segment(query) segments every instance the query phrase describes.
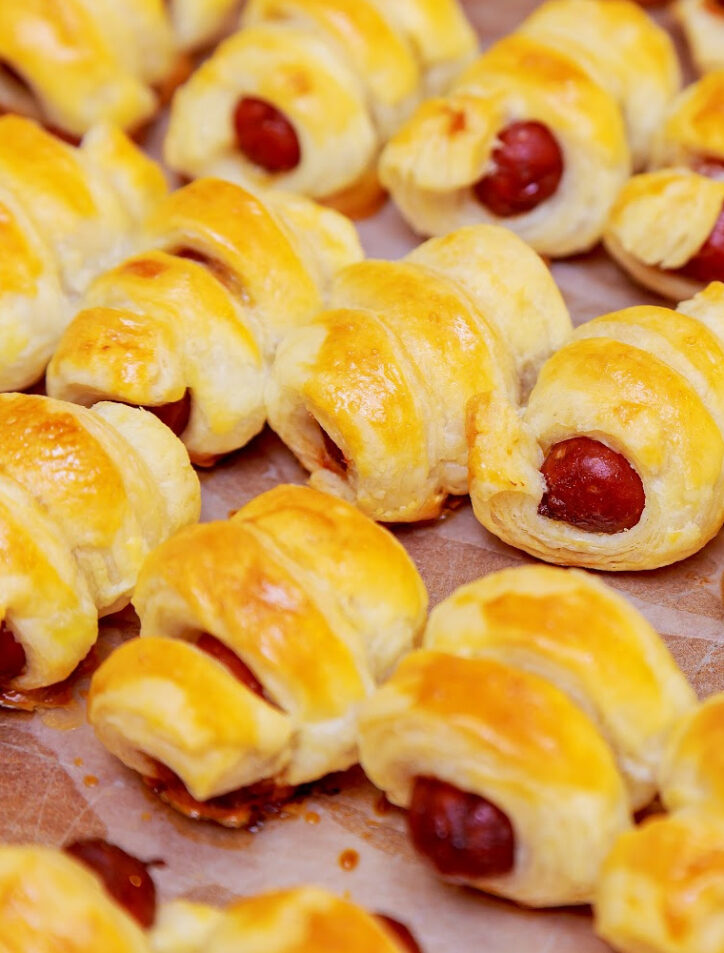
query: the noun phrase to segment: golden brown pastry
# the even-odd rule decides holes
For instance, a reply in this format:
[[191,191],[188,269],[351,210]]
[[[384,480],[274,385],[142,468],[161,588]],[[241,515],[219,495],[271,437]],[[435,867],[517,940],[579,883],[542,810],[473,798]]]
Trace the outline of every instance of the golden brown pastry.
[[724,68],[724,7],[720,0],[677,0],[673,10],[684,31],[695,64],[701,73]]
[[718,693],[708,698],[685,718],[681,720],[669,744],[660,771],[660,782],[662,801],[670,811],[690,806],[699,809],[710,808],[724,814],[724,693]]
[[629,0],[547,0],[513,34],[493,46],[463,74],[447,97],[426,101],[392,138],[381,155],[379,174],[407,221],[420,233],[438,235],[457,227],[483,222],[504,223],[542,253],[558,257],[586,250],[599,240],[614,199],[631,171],[631,153],[636,166],[645,163],[651,138],[681,82],[672,40]]
[[664,308],[636,307],[600,317],[578,328],[571,341],[545,363],[524,411],[502,395],[482,395],[471,403],[468,422],[472,503],[479,522],[501,539],[549,562],[611,570],[651,569],[682,559],[700,549],[723,526],[724,514],[724,288],[716,283],[677,313]]
[[238,0],[85,0],[4,0],[0,5],[0,110],[28,116],[69,137],[80,137],[98,122],[108,122],[133,131],[150,119],[179,82],[188,76],[191,64],[182,51],[201,45],[216,36]]
[[672,102],[664,122],[655,137],[651,160],[654,167],[688,166],[699,173],[720,180],[724,179],[724,123],[722,119],[722,104],[724,100],[724,64],[722,69],[711,73],[689,86]]
[[466,494],[468,481],[464,407],[471,397],[480,393],[496,395],[515,406],[531,385],[543,359],[567,340],[571,325],[565,306],[550,273],[538,256],[511,232],[495,226],[475,226],[423,244],[398,262],[364,261],[342,270],[332,284],[327,311],[287,335],[277,353],[267,390],[268,421],[311,474],[310,483],[356,503],[367,515],[381,521],[414,521],[438,516],[448,494]]
[[233,827],[252,823],[267,804],[290,797],[293,787],[350,766],[356,761],[356,712],[360,704],[416,640],[424,622],[427,600],[424,585],[400,543],[349,504],[302,486],[280,486],[251,501],[228,521],[204,524],[179,533],[146,560],[132,600],[141,620],[141,638],[126,643],[109,657],[92,677],[88,716],[100,740],[125,763],[141,773],[156,792],[189,816],[210,818]]
[[39,379],[78,299],[93,276],[130,253],[140,225],[152,207],[167,193],[161,169],[139,151],[120,131],[109,126],[97,126],[84,137],[81,147],[73,148],[43,130],[34,122],[14,116],[2,116],[0,124],[0,390],[22,389]]
[[89,410],[44,397],[19,394],[1,394],[0,399],[0,558],[2,565],[0,648],[0,705],[29,708],[52,703],[52,697],[39,690],[56,685],[68,677],[88,653],[98,637],[98,616],[114,612],[128,604],[144,555],[178,529],[199,518],[201,489],[182,445],[152,414],[118,404],[102,403]]
[[[74,843],[65,851],[34,845],[0,846],[0,953],[119,953],[151,953],[144,926],[150,926],[143,916],[150,907],[152,913],[156,895],[144,864],[117,848],[100,841],[87,841]],[[140,902],[131,898],[133,894],[144,895]]]
[[360,719],[361,766],[392,802],[408,810],[408,825],[414,846],[444,877],[535,906],[590,902],[601,865],[616,837],[630,826],[630,812],[652,800],[663,749],[678,718],[693,708],[696,698],[655,632],[633,608],[599,581],[578,571],[531,566],[495,573],[457,590],[432,611],[420,651],[405,658],[389,681],[364,705]]
[[641,827],[622,836],[604,864],[595,902],[596,930],[605,940],[622,953],[719,953],[724,947],[724,813],[686,809],[671,816],[648,819]]
[[235,185],[219,180],[197,180],[161,202],[146,225],[144,244],[156,249],[134,256],[96,279],[86,292],[80,310],[63,335],[47,371],[47,390],[53,396],[88,405],[102,398],[148,407],[160,415],[182,438],[194,463],[211,464],[221,455],[242,446],[262,429],[265,421],[264,386],[269,364],[283,332],[308,322],[321,308],[331,276],[342,266],[358,260],[363,255],[353,225],[337,213],[300,197],[271,193],[261,199]]
[[477,41],[456,0],[411,0],[384,4],[374,0],[250,0],[245,9],[241,30],[223,43],[175,96],[164,152],[169,166],[188,176],[212,175],[256,186],[275,186],[328,201],[353,215],[373,212],[380,195],[374,172],[378,149],[424,96],[442,92],[474,54]]
[[258,953],[262,949],[267,953],[376,953],[420,953],[420,949],[408,928],[383,914],[371,914],[355,904],[317,887],[301,886],[237,900],[224,910],[183,901],[170,902],[160,908],[158,921],[150,935],[152,953]]
[[618,950],[628,953],[718,953],[724,946],[724,693],[710,697],[682,718],[670,738],[660,770],[661,798],[672,815],[646,822],[641,828],[619,839],[605,865],[596,899],[596,925],[598,932]]
[[710,282],[724,280],[724,183],[685,168],[673,168],[635,176],[622,189],[613,208],[604,236],[604,243],[609,253],[638,283],[676,301],[692,296]]

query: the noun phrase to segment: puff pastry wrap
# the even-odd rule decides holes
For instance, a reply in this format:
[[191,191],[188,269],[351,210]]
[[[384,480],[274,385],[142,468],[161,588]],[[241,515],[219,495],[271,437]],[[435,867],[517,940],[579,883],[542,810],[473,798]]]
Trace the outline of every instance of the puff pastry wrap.
[[189,73],[190,64],[181,51],[204,43],[215,35],[234,6],[236,0],[152,0],[6,0],[0,4],[0,109],[34,118],[69,135],[80,137],[100,120],[128,129],[136,129],[156,112],[162,98]]
[[267,953],[338,953],[343,950],[353,953],[414,953],[419,950],[412,939],[401,938],[384,918],[369,913],[357,905],[316,887],[296,887],[238,900],[224,910],[183,901],[167,903],[160,908],[158,920],[150,936],[152,953],[257,953],[262,949]]
[[129,914],[107,893],[98,877],[84,865],[61,851],[46,847],[24,845],[0,847],[0,953],[96,953],[150,953],[150,946],[144,931]]
[[719,0],[679,0],[673,7],[674,13],[685,33],[695,65],[701,73],[724,68],[724,8]]
[[[572,340],[545,363],[524,410],[502,397],[483,395],[470,403],[468,421],[472,505],[479,521],[496,536],[548,562],[610,570],[651,569],[694,554],[719,531],[724,518],[724,284],[714,283],[692,300],[681,303],[678,314],[665,308],[637,307],[602,316],[576,329]],[[612,532],[580,519],[568,520],[543,515],[550,488],[541,471],[569,440],[583,439],[603,444],[640,485],[642,509],[631,528]],[[616,502],[618,474],[613,484],[600,485],[597,493]],[[586,489],[587,476],[580,479],[580,492],[593,507],[595,488]],[[574,491],[580,478],[573,476]]]
[[604,235],[606,249],[635,280],[658,293],[676,300],[692,296],[709,281],[724,279],[724,69],[710,74],[686,89],[674,102],[654,142],[650,165],[661,170],[633,177],[622,189],[614,205]]
[[209,465],[222,454],[241,447],[263,427],[265,421],[264,384],[275,349],[285,331],[307,322],[323,307],[324,294],[334,272],[363,256],[354,227],[342,216],[300,197],[270,192],[262,199],[230,183],[210,179],[197,181],[171,194],[148,220],[143,240],[151,250],[137,255],[96,279],[85,295],[80,310],[63,335],[46,374],[49,394],[87,405],[104,398],[157,409],[186,405],[173,427],[180,434],[195,464]]
[[0,116],[0,390],[21,389],[35,382],[41,375],[78,299],[93,276],[130,253],[140,223],[167,191],[160,168],[142,154],[119,130],[104,125],[95,127],[85,137],[80,148],[69,147],[31,121],[14,116]]
[[[132,600],[141,620],[141,638],[127,643],[105,660],[92,679],[88,705],[89,719],[101,741],[125,763],[146,776],[159,777],[158,762],[174,771],[196,801],[205,801],[261,782],[295,786],[348,767],[356,761],[356,709],[414,642],[423,626],[427,603],[424,585],[400,543],[349,504],[303,486],[280,486],[252,500],[228,521],[204,524],[176,535],[146,560]],[[238,669],[240,658],[258,684],[251,688],[195,643],[203,633],[221,641]],[[232,825],[248,823],[250,816],[221,820]]]
[[[616,837],[630,826],[630,811],[651,801],[663,748],[678,718],[693,707],[696,698],[655,632],[631,606],[596,579],[578,571],[532,566],[499,572],[460,588],[432,611],[421,649],[404,659],[390,680],[364,705],[360,718],[360,758],[365,772],[394,804],[414,809],[418,778],[431,778],[488,801],[505,814],[514,830],[509,870],[482,876],[475,868],[450,878],[536,907],[591,901],[600,865]],[[457,835],[457,849],[470,846]]]
[[[476,38],[456,0],[405,0],[391,4],[376,0],[250,0],[243,14],[241,31],[226,40],[175,95],[164,151],[169,166],[189,176],[214,175],[244,184],[276,186],[328,201],[349,214],[362,215],[373,211],[380,193],[374,172],[379,147],[425,96],[441,93],[476,52]],[[239,103],[248,99],[260,101],[275,110],[274,130],[246,115],[241,135],[237,137]],[[271,148],[259,154],[243,137],[272,132]]]
[[495,226],[475,226],[423,244],[398,262],[366,261],[341,270],[331,285],[329,310],[286,336],[278,350],[267,389],[269,423],[311,473],[310,484],[349,499],[377,521],[413,521],[438,516],[448,494],[466,494],[468,479],[464,405],[475,394],[491,392],[515,404],[526,391],[545,357],[566,341],[571,327],[565,305],[547,268],[534,252],[509,231]]
[[[630,173],[631,157],[639,167],[646,161],[652,135],[681,82],[672,41],[634,4],[624,0],[548,0],[514,33],[493,46],[463,74],[447,97],[426,101],[392,138],[380,157],[379,176],[407,220],[420,233],[437,235],[454,228],[479,222],[504,222],[541,253],[559,257],[588,249],[599,240],[616,194]],[[517,187],[510,197],[511,180]]]
[[[98,637],[98,619],[127,605],[145,555],[177,529],[199,518],[201,489],[182,445],[152,414],[118,404],[102,403],[90,410],[44,397],[20,394],[1,394],[0,399],[0,606],[3,622],[3,655],[8,651],[7,629],[25,653],[23,668],[2,682],[1,704],[32,708],[38,700],[32,691],[63,681],[86,655]],[[7,675],[8,655],[1,659],[3,675]]]
[[718,953],[724,946],[724,706],[724,693],[705,700],[699,707],[684,717],[671,737],[660,771],[662,801],[672,814],[648,820],[640,828],[620,838],[604,866],[595,904],[596,929],[616,949],[630,953]]

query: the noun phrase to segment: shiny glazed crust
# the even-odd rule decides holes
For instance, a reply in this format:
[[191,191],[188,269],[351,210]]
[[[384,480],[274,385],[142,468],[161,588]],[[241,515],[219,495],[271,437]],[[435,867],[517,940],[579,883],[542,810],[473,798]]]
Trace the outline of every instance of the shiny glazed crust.
[[182,901],[166,904],[160,909],[158,921],[150,935],[152,953],[257,953],[262,949],[267,953],[338,953],[342,950],[354,953],[407,953],[407,948],[400,943],[381,921],[358,906],[316,887],[298,887],[238,900],[223,910]]
[[[442,91],[473,55],[476,45],[475,37],[456,0],[408,0],[402,3],[384,4],[374,0],[251,0],[244,11],[241,30],[223,43],[175,96],[165,150],[168,165],[189,176],[214,175],[244,184],[272,185],[318,198],[327,198],[358,184],[372,171],[380,146],[425,95]],[[245,96],[264,99],[281,111],[294,126],[301,148],[301,163],[290,172],[269,173],[249,160],[236,147],[232,117],[238,101]]]
[[97,126],[86,135],[79,149],[65,144],[30,120],[10,115],[0,117],[0,391],[26,388],[40,377],[80,295],[94,275],[127,255],[138,237],[138,229],[152,207],[167,193],[162,171],[126,138],[122,132],[109,126]]
[[710,808],[724,813],[724,693],[719,693],[708,698],[685,718],[681,720],[669,743],[660,773],[661,798],[668,809],[673,810],[691,806],[700,809]]
[[[571,340],[545,363],[525,409],[521,412],[507,398],[484,394],[471,403],[468,418],[470,452],[471,496],[476,516],[485,527],[507,542],[549,562],[611,570],[648,569],[674,562],[696,552],[718,531],[724,520],[724,378],[724,314],[722,285],[714,284],[690,303],[685,301],[679,314],[663,308],[639,307],[603,316],[578,328]],[[641,479],[647,500],[640,521],[630,530],[609,534],[591,532],[537,514],[546,485],[539,469],[549,448],[561,441],[577,435],[590,436],[624,455]]]
[[614,205],[604,235],[604,243],[609,254],[640,284],[666,297],[676,300],[691,297],[703,288],[702,282],[674,272],[689,262],[705,243],[724,207],[724,181],[718,181],[684,168],[673,168],[634,176],[625,184]]
[[[447,495],[467,492],[467,450],[464,428],[465,401],[482,392],[502,395],[514,405],[530,386],[543,359],[567,340],[571,324],[561,297],[544,263],[511,232],[493,226],[476,226],[425,243],[398,262],[365,261],[342,270],[332,284],[328,310],[286,337],[277,353],[267,391],[269,422],[311,473],[311,484],[355,502],[369,516],[382,521],[413,521],[438,516]],[[345,462],[331,458],[324,434],[335,443]]]
[[39,396],[4,394],[0,396],[0,464],[1,468],[0,519],[2,526],[2,617],[26,652],[27,669],[10,683],[11,689],[28,690],[60,682],[72,672],[97,639],[97,617],[115,611],[128,604],[144,556],[177,529],[199,518],[200,488],[181,443],[152,414],[120,405],[103,403],[90,410]]
[[658,786],[658,773],[662,755],[675,724],[694,707],[696,696],[655,631],[633,606],[593,576],[580,572],[537,565],[498,572],[458,589],[432,611],[424,638],[424,647],[469,658],[488,657],[545,677],[556,685],[590,716],[612,747],[628,787],[633,809],[640,809],[652,800]]
[[686,36],[694,62],[701,73],[724,68],[724,15],[710,4],[708,0],[678,0],[674,7],[674,12],[682,27]]
[[[494,45],[461,76],[447,97],[425,101],[387,144],[380,159],[379,176],[407,220],[420,234],[437,235],[464,225],[501,221],[542,253],[558,257],[588,249],[599,240],[615,197],[630,172],[632,155],[635,166],[646,164],[653,135],[680,86],[680,71],[671,39],[636,6],[626,0],[547,0],[513,34]],[[501,220],[476,198],[473,187],[492,169],[500,132],[512,124],[531,121],[544,124],[558,142],[563,158],[564,174],[554,194],[531,210]]]
[[[281,486],[253,500],[229,521],[205,524],[180,533],[146,560],[134,596],[143,638],[127,643],[111,655],[92,678],[88,716],[102,742],[128,765],[145,774],[155,772],[149,758],[158,759],[180,776],[193,796],[201,801],[264,780],[295,785],[350,766],[356,759],[356,709],[417,639],[425,619],[427,597],[422,581],[400,543],[350,505],[305,487]],[[200,633],[210,633],[240,657],[263,686],[268,698],[260,697],[192,642]]]
[[724,946],[724,814],[720,811],[686,809],[670,816],[651,819],[619,839],[603,868],[595,903],[596,931],[620,953],[718,953]]
[[38,846],[1,846],[0,852],[0,953],[59,953],[88,953],[101,950],[105,953],[151,953],[148,943],[141,929],[131,917],[109,897],[98,878],[82,864],[57,850]]
[[[677,166],[688,166],[696,168],[697,162],[703,159],[715,159],[724,163],[724,124],[722,120],[722,104],[724,100],[724,60],[722,68],[705,76],[699,81],[688,86],[673,102],[654,140],[651,161],[652,167]],[[720,175],[724,179],[724,169]]]
[[219,180],[199,180],[170,195],[147,221],[143,243],[157,249],[137,255],[96,279],[86,292],[80,310],[63,335],[48,369],[47,386],[50,395],[88,405],[101,398],[146,406],[162,406],[180,400],[188,389],[192,412],[182,437],[194,463],[209,464],[222,454],[241,447],[260,431],[265,421],[264,387],[268,366],[280,338],[288,330],[309,321],[320,310],[332,275],[342,266],[358,260],[363,255],[353,226],[342,216],[301,197],[270,194],[261,199],[235,185]]
[[558,688],[538,675],[491,657],[463,658],[437,651],[422,650],[405,657],[390,680],[365,705],[360,716],[360,759],[365,772],[395,805],[409,807],[415,777],[433,777],[486,799],[505,812],[515,831],[515,865],[509,873],[477,879],[454,878],[460,882],[536,907],[590,902],[601,863],[616,836],[629,827],[629,800],[612,753],[591,720]]

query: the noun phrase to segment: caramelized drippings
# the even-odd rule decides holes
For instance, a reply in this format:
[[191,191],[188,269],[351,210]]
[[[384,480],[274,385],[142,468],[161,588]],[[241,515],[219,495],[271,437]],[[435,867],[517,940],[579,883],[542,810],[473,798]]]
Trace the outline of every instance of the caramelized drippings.
[[375,915],[378,920],[382,922],[387,929],[408,953],[422,953],[421,949],[415,937],[406,925],[388,915],[377,913]]
[[473,793],[462,791],[452,785],[434,778],[418,777],[414,783],[412,797],[407,817],[413,843],[418,852],[429,859],[440,873],[446,876],[474,879],[505,874],[513,869],[515,861],[515,835],[508,816],[490,801]]
[[161,762],[154,762],[154,776],[143,777],[144,782],[158,797],[185,816],[192,819],[209,820],[230,828],[256,828],[269,818],[280,815],[284,806],[295,796],[296,788],[289,786],[279,786],[272,780],[262,781],[250,786],[202,801],[195,799],[178,776]]
[[359,855],[357,851],[352,849],[346,849],[339,854],[338,863],[342,870],[349,872],[353,871],[359,865]]
[[0,708],[6,708],[25,711],[56,708],[69,705],[72,701],[73,689],[77,681],[84,676],[92,673],[98,665],[98,660],[95,648],[92,648],[86,657],[66,679],[53,685],[27,690],[0,687]]
[[85,865],[100,877],[108,894],[134,918],[145,929],[151,927],[155,919],[156,909],[156,895],[155,884],[148,871],[148,865],[127,853],[120,848],[101,839],[89,839],[72,842],[64,847],[65,852]]

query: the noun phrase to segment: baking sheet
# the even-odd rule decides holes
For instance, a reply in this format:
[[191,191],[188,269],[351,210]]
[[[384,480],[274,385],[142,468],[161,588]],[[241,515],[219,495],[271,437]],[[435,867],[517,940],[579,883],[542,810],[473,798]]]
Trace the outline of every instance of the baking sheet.
[[[166,863],[154,873],[162,898],[182,897],[224,903],[234,896],[297,883],[318,883],[406,922],[414,929],[427,953],[482,953],[603,953],[610,948],[594,937],[586,910],[530,912],[471,891],[443,885],[415,857],[405,836],[403,814],[385,806],[357,768],[335,781],[339,794],[318,794],[288,808],[286,817],[270,821],[258,833],[237,832],[186,820],[151,797],[136,775],[107,754],[84,723],[84,683],[80,683],[71,708],[42,714],[0,713],[0,841],[60,844],[74,837],[103,836],[145,859],[160,858]],[[670,649],[701,695],[724,688],[724,610],[719,589],[724,563],[723,534],[697,555],[667,570],[605,576],[606,580],[622,591],[664,635]],[[401,527],[394,530],[415,560],[427,584],[433,606],[458,586],[491,571],[529,561],[528,557],[497,541],[477,524],[467,502],[433,525]],[[210,472],[201,472],[204,520],[222,518],[257,494],[283,481],[304,482],[305,474],[273,433],[266,431],[249,446]],[[576,322],[632,304],[661,302],[632,285],[600,251],[552,266]],[[368,255],[398,258],[417,243],[389,203],[377,216],[359,226]],[[537,4],[523,0],[472,0],[466,5],[485,43],[504,34]],[[138,631],[137,621],[131,609],[101,624],[100,656]],[[159,142],[157,129],[148,142]]]

